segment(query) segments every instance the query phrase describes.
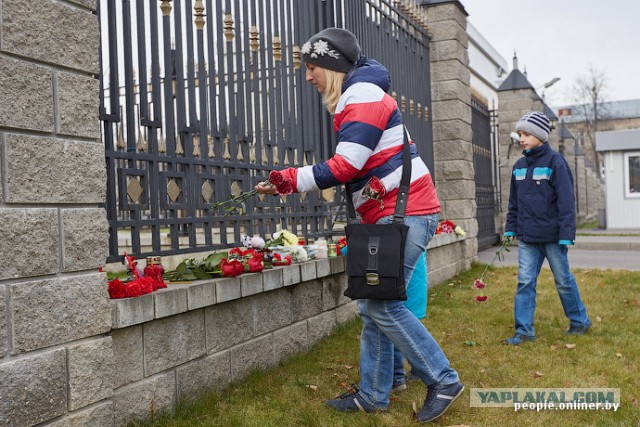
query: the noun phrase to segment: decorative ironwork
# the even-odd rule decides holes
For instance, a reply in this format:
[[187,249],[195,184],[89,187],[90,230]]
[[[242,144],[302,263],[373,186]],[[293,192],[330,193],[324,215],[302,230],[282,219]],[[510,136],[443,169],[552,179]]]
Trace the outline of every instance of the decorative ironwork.
[[[244,234],[270,235],[278,224],[309,239],[332,236],[335,223],[344,220],[341,187],[281,198],[260,196],[249,199],[240,215],[227,216],[213,205],[252,188],[274,168],[315,164],[332,156],[336,143],[331,120],[315,88],[305,83],[299,46],[318,30],[331,26],[350,28],[370,55],[388,67],[392,77],[394,98],[417,103],[417,112],[402,116],[412,134],[422,136],[414,141],[433,172],[430,122],[417,119],[430,103],[428,38],[414,9],[411,16],[391,0],[175,0],[120,1],[102,0],[97,2],[101,33],[100,113],[108,174],[106,210],[110,226],[109,262],[120,261],[123,250],[141,257],[189,253],[236,246]],[[407,78],[407,72],[424,76],[420,79]]]
[[472,97],[471,101],[472,113],[472,127],[473,135],[472,140],[475,175],[478,230],[477,236],[479,249],[493,245],[499,241],[499,237],[495,229],[495,183],[493,158],[492,153],[492,134],[490,122],[490,113],[487,107]]
[[140,203],[140,198],[144,192],[144,190],[140,184],[139,180],[136,178],[131,178],[127,186],[127,193],[132,203]]

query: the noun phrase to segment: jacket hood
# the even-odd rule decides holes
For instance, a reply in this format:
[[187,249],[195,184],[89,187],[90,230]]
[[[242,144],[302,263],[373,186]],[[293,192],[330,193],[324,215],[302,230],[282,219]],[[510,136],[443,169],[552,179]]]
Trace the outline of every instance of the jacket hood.
[[352,85],[356,83],[366,82],[374,84],[381,88],[386,93],[390,88],[390,75],[387,69],[377,61],[361,56],[359,60],[354,64],[353,68],[349,71],[345,77],[342,89],[343,92]]

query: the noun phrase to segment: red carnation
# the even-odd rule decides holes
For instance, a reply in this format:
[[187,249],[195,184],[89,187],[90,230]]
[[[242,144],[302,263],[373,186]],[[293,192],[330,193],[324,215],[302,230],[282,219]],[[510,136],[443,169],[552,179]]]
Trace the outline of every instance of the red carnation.
[[108,291],[111,299],[119,299],[127,297],[126,291],[126,287],[124,283],[117,278],[108,282]]
[[284,180],[284,178],[282,174],[278,171],[272,170],[269,174],[269,176],[268,181],[272,184],[276,186],[279,186]]
[[289,195],[293,193],[293,185],[291,180],[286,180],[277,185],[276,184],[277,191],[279,195],[285,196]]
[[478,279],[477,278],[474,282],[474,285],[473,285],[475,289],[482,289],[486,287],[486,284],[480,280]]
[[[141,291],[142,295],[154,292],[154,287],[155,279],[150,277],[142,277],[136,280],[140,283]],[[156,287],[155,289],[157,289],[157,285]]]
[[136,280],[129,282],[126,286],[126,296],[129,297],[137,297],[141,295],[142,295],[142,289],[141,285],[138,280]]
[[477,302],[482,302],[486,301],[488,297],[484,295],[478,295],[474,297]]

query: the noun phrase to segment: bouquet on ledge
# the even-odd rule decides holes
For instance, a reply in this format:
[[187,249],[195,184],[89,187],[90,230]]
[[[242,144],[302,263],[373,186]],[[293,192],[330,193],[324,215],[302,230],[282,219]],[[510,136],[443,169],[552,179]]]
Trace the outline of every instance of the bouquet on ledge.
[[138,267],[136,257],[127,255],[125,251],[123,262],[126,266],[126,277],[121,275],[117,275],[108,281],[108,291],[111,299],[118,299],[145,295],[162,288],[166,288],[167,286],[163,279],[161,272],[162,267],[154,265],[147,265],[144,272]]

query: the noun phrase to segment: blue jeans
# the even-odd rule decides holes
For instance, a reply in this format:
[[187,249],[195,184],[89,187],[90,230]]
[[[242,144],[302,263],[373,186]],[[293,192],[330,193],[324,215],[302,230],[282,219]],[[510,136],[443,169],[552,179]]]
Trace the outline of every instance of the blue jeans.
[[518,261],[519,265],[518,276],[518,285],[515,297],[514,308],[514,314],[516,334],[523,334],[529,336],[535,336],[534,325],[534,314],[536,306],[536,291],[537,279],[545,259],[547,259],[553,274],[556,286],[564,311],[572,326],[581,326],[587,324],[589,320],[574,277],[570,270],[567,254],[568,250],[567,246],[554,243],[527,243],[519,240]]
[[[452,384],[459,380],[457,372],[451,368],[448,360],[440,347],[417,317],[410,312],[401,300],[378,300],[367,299],[356,301],[363,324],[360,352],[360,398],[379,409],[387,409],[393,379],[394,361],[394,347],[398,348],[412,366],[412,372],[428,385],[437,384]],[[426,247],[429,231],[429,216],[407,216],[404,222],[410,227],[405,248],[405,282],[409,281],[415,264]]]
[[[426,248],[424,254],[420,256],[418,262],[425,262],[424,269],[425,276],[419,278],[412,274],[407,285],[407,295],[408,299],[404,304],[411,310],[412,307],[420,307],[424,302],[425,306],[425,313],[418,314],[413,309],[412,312],[421,320],[426,314],[426,308],[428,288],[428,279],[426,275],[428,270],[426,264]],[[394,364],[393,385],[405,383],[404,357],[397,347],[394,350]],[[439,214],[426,215],[428,223],[427,238],[427,245],[434,236],[439,220]],[[424,298],[424,301],[412,301],[412,298]],[[421,270],[415,265],[414,270]],[[413,288],[421,288],[419,289],[411,289]]]

